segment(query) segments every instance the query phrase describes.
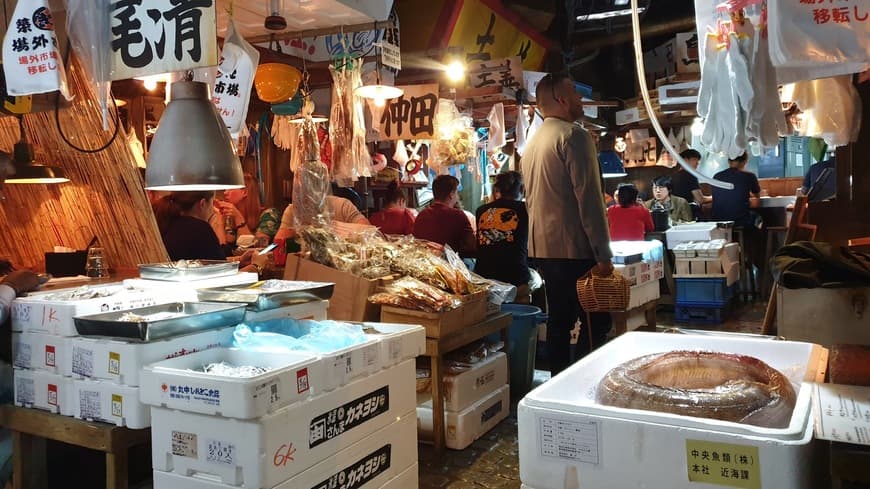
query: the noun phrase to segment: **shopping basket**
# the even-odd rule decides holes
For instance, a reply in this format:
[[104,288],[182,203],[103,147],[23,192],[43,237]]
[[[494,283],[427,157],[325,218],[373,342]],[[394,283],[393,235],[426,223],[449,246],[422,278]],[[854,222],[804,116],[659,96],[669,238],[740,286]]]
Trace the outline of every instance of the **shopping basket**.
[[630,298],[630,284],[622,275],[615,271],[610,276],[601,276],[594,273],[590,270],[576,282],[576,288],[579,301],[586,314],[587,333],[591,352],[593,348],[591,319],[590,312],[614,312],[627,310]]

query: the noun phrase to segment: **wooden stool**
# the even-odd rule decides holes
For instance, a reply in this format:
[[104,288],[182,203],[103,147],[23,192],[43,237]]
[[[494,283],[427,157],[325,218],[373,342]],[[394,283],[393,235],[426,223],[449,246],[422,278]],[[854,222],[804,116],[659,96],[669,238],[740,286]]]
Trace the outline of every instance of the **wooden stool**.
[[126,489],[128,485],[128,449],[133,446],[150,443],[150,428],[137,430],[133,430],[108,424],[89,422],[33,409],[28,409],[6,405],[0,407],[0,424],[13,431],[13,489],[47,488],[47,473],[46,440],[49,439],[81,447],[104,452],[106,459],[106,489]]
[[733,232],[734,236],[739,245],[740,250],[739,257],[739,285],[740,293],[744,301],[749,302],[750,297],[755,298],[758,293],[758,289],[754,269],[754,265],[751,260],[746,259],[746,252],[743,226],[733,226]]

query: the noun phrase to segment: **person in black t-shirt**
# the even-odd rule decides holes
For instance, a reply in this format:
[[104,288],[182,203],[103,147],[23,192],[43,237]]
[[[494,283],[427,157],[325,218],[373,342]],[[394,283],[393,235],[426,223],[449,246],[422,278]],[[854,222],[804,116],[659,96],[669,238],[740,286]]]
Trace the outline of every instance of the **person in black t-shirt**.
[[756,175],[744,170],[748,156],[744,153],[735,159],[729,160],[729,168],[715,174],[714,179],[731,183],[735,186],[732,190],[713,187],[713,195],[712,216],[715,221],[734,221],[735,225],[750,228],[755,227],[757,214],[750,212],[750,208],[758,205],[750,205],[757,202],[761,189]]
[[[680,197],[691,203],[694,202],[700,205],[711,199],[703,195],[699,185],[698,179],[679,165],[677,171],[671,176],[673,189],[672,194]],[[679,154],[681,157],[695,169],[697,170],[702,155],[697,151],[693,149],[688,149]]]
[[527,286],[530,279],[530,273],[528,265],[528,215],[525,203],[520,200],[525,192],[521,174],[514,170],[496,175],[494,186],[495,200],[478,208],[476,213],[477,225],[477,263],[474,271],[484,277],[512,284],[518,287]]

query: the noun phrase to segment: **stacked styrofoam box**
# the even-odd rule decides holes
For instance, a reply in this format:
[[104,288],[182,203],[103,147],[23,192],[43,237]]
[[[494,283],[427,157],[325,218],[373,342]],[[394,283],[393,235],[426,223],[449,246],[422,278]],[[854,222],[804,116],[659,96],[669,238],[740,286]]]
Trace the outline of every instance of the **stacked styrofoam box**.
[[[118,283],[91,287],[96,291],[111,295],[83,300],[57,300],[57,296],[69,293],[72,289],[63,289],[42,293],[35,293],[14,300],[12,304],[11,321],[13,336],[13,352],[15,405],[37,408],[70,416],[76,415],[78,400],[77,386],[72,374],[73,354],[73,343],[78,340],[73,317],[109,311],[119,311],[174,301],[172,295],[157,289],[147,291],[131,288]],[[139,397],[135,395],[132,401],[122,401],[121,405],[134,409]],[[112,399],[113,394],[109,393],[107,398]],[[117,396],[123,393],[113,393]]]
[[648,282],[664,278],[663,244],[657,240],[648,241],[615,241],[611,243],[611,249],[615,256],[619,255],[642,254],[642,262],[628,264],[615,264],[613,268],[627,279],[632,287],[641,286]]
[[[445,438],[447,447],[459,450],[464,449],[492,428],[508,415],[510,406],[507,364],[507,357],[503,352],[499,352],[473,365],[467,370],[456,374],[444,376]],[[430,439],[433,432],[433,413],[431,396],[427,395],[418,400],[417,413],[419,434]]]
[[[420,326],[365,323],[369,341],[331,353],[307,358],[251,379],[228,378],[190,371],[198,364],[223,358],[236,363],[258,365],[269,360],[268,354],[216,349],[158,363],[143,369],[142,400],[152,405],[152,459],[155,488],[213,488],[236,487],[263,489],[307,487],[326,487],[350,477],[359,480],[353,487],[416,487],[416,477],[407,473],[416,463],[415,367],[413,359],[425,351],[425,330]],[[277,361],[288,359],[286,354],[276,354]]]
[[[694,462],[691,448],[700,444],[727,452],[754,454],[751,474],[756,480],[745,479],[743,487],[769,487],[803,489],[823,487],[812,480],[813,471],[825,464],[813,458],[819,447],[813,446],[812,383],[823,379],[827,356],[818,345],[725,334],[681,335],[629,332],[618,337],[585,357],[525,397],[518,406],[520,478],[527,487],[539,489],[562,489],[568,487],[593,487],[603,489],[639,487],[685,489],[722,487],[718,485],[690,480],[695,465],[702,466],[701,456]],[[644,355],[675,350],[704,350],[755,356],[786,376],[795,388],[796,403],[786,428],[773,428],[659,412],[606,406],[595,402],[595,390],[602,377],[611,369],[625,362]]]
[[689,241],[709,241],[715,239],[723,239],[730,243],[732,236],[732,222],[698,222],[696,223],[691,223],[675,225],[666,231],[666,238],[668,249],[673,249],[680,244]]

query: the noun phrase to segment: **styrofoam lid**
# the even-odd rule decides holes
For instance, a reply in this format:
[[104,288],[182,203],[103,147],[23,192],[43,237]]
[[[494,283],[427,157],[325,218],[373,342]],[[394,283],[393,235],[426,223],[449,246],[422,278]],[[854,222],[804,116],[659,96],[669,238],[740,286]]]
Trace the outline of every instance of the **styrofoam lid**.
[[[820,366],[815,352],[820,346],[809,343],[786,341],[772,341],[763,337],[735,334],[675,334],[636,332],[628,332],[607,343],[550,380],[529,393],[524,399],[526,405],[582,414],[593,414],[669,425],[781,439],[800,439],[810,418],[811,402],[811,384]],[[620,408],[598,404],[595,400],[595,393],[598,383],[608,371],[622,363],[644,355],[676,350],[702,350],[753,356],[763,361],[786,376],[795,388],[797,396],[795,407],[788,427],[780,429],[759,427],[747,424],[650,411]]]

